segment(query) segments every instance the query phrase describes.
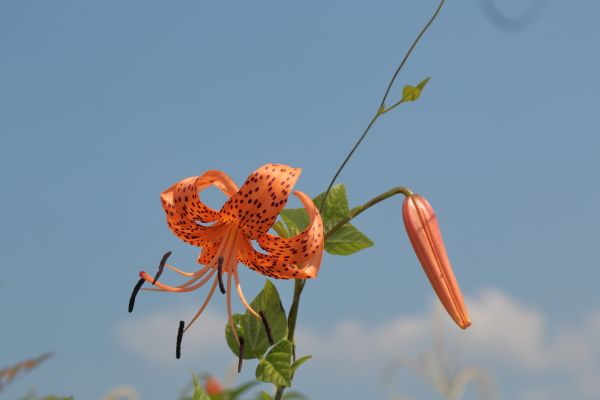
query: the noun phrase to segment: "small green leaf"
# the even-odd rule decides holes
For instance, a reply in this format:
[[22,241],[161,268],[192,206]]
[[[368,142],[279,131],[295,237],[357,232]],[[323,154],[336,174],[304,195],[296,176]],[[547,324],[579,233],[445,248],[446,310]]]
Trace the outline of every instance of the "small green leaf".
[[265,400],[272,400],[272,397],[267,393],[263,391],[261,391],[260,394],[260,399]]
[[280,386],[291,387],[291,367],[292,343],[286,339],[284,339],[274,345],[265,358],[261,359],[256,369],[256,378],[261,381],[274,384]]
[[[271,332],[274,341],[277,342],[287,336],[287,318],[276,287],[267,279],[262,290],[250,304],[253,309],[258,312],[263,311],[267,318]],[[257,318],[253,315],[246,311],[243,315],[235,314],[233,318],[238,334],[244,338],[244,350],[243,359],[249,359],[258,358],[262,356],[270,346],[262,320]],[[230,348],[237,357],[239,354],[239,346],[228,323],[227,322],[225,329],[226,340]]]
[[325,245],[325,250],[329,253],[335,255],[349,255],[357,252],[363,249],[373,246],[374,244],[370,239],[351,224],[349,223],[344,225],[326,240]]
[[300,358],[296,359],[291,366],[291,371],[293,375],[297,369],[303,364],[307,361],[311,359],[312,357],[311,355],[307,355]]
[[196,376],[197,375],[193,375],[193,381],[194,389],[192,397],[192,400],[211,400],[209,396],[206,393],[200,384]]
[[429,77],[419,83],[416,87],[408,85],[404,86],[402,94],[402,101],[407,102],[416,101],[420,96],[422,91],[430,79]]

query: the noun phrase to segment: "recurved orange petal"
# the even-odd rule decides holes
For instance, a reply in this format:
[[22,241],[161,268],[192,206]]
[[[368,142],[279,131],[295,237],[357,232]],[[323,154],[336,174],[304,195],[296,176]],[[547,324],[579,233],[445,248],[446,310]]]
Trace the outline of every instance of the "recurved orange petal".
[[161,199],[163,208],[167,214],[168,221],[173,222],[177,222],[182,221],[196,223],[197,220],[205,223],[217,221],[219,213],[215,210],[201,202],[199,193],[211,185],[216,187],[229,197],[233,196],[237,191],[237,187],[233,181],[224,173],[220,171],[211,170],[197,177],[190,177],[176,183],[161,193]]
[[[237,257],[240,262],[246,265],[250,268],[264,275],[278,279],[291,279],[295,278],[302,279],[315,277],[317,269],[313,267],[301,269],[290,263],[276,257],[258,252],[252,248],[250,242],[246,239],[239,240]],[[320,252],[314,256],[323,255]],[[319,263],[320,266],[320,258]]]
[[248,239],[256,239],[266,233],[274,223],[279,213],[284,207],[291,191],[301,173],[301,169],[278,164],[266,164],[250,175],[240,189],[226,202],[221,210],[219,219],[226,223],[237,223]]
[[188,223],[183,226],[167,221],[167,224],[173,233],[182,240],[187,243],[197,247],[211,247],[222,238],[222,236],[226,229],[226,225],[219,222],[211,226],[207,227],[192,223]]
[[[310,258],[318,252],[322,253],[324,244],[323,226],[321,218],[317,208],[311,198],[302,192],[297,191],[293,193],[300,199],[309,216],[310,222],[306,229],[302,233],[290,238],[284,238],[267,233],[259,238],[258,242],[261,247],[271,255],[293,264],[302,265]],[[320,264],[316,266],[315,276],[318,271]]]
[[174,234],[187,243],[196,246],[214,246],[214,242],[219,238],[224,225],[219,222],[209,227],[200,225],[197,221],[206,223],[216,221],[219,213],[201,202],[199,192],[213,185],[229,196],[236,194],[237,186],[225,173],[215,170],[206,172],[200,176],[187,178],[173,185],[161,193],[161,201],[167,217],[167,224]]

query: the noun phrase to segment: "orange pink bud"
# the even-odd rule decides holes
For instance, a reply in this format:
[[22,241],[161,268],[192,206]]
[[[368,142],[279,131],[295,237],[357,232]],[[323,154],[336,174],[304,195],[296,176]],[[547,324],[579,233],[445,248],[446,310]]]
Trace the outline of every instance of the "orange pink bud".
[[465,303],[460,289],[454,275],[451,264],[448,258],[435,213],[428,201],[420,195],[415,194],[406,197],[403,206],[403,219],[408,236],[419,261],[423,268],[436,294],[446,310],[459,327],[463,329],[469,327],[471,323]]
[[205,383],[205,390],[208,395],[216,395],[220,394],[223,390],[223,389],[218,379],[214,377],[210,376],[206,378]]

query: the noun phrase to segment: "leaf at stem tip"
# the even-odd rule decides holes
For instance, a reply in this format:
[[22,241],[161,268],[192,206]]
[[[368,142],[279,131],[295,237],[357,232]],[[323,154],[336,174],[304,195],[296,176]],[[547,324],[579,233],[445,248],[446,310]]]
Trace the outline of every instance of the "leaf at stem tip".
[[[261,311],[266,315],[274,342],[278,342],[287,336],[287,318],[279,295],[276,286],[267,279],[265,285],[261,291],[251,303],[251,307],[258,312]],[[243,359],[249,359],[258,358],[265,354],[270,346],[268,338],[262,321],[247,311],[243,314],[237,314],[233,315],[233,320],[239,335],[244,338],[244,350]],[[237,342],[229,325],[230,324],[226,324],[225,331],[226,340],[233,353],[237,356],[239,355],[239,347]]]
[[272,400],[272,397],[267,393],[263,391],[261,391],[260,394],[260,399],[265,400]]
[[291,371],[293,375],[299,367],[307,361],[311,359],[312,357],[311,355],[307,355],[296,359],[291,366]]
[[405,85],[402,92],[402,101],[406,102],[410,102],[415,101],[420,97],[422,91],[430,79],[430,76],[422,81],[416,86]]
[[292,344],[289,340],[285,339],[276,344],[263,359],[261,359],[256,369],[256,378],[263,382],[275,384],[277,386],[291,387],[291,370]]

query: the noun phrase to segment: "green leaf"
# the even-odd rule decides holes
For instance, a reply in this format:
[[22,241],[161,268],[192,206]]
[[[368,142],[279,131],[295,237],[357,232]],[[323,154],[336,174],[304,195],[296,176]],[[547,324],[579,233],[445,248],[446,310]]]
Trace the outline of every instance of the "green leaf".
[[[287,336],[287,321],[285,311],[281,303],[280,297],[276,288],[269,280],[266,280],[264,288],[249,305],[257,312],[264,311],[271,330],[272,337],[276,343]],[[266,332],[262,321],[247,311],[243,315],[237,314],[233,315],[234,324],[239,335],[243,337],[244,341],[244,351],[243,358],[248,359],[259,358],[264,354],[270,346]],[[239,354],[239,346],[228,323],[227,322],[225,329],[226,340],[230,348],[237,357]]]
[[309,224],[310,220],[306,211],[304,208],[299,208],[295,209],[285,209],[280,212],[280,216],[284,223],[289,237],[294,236],[303,231]]
[[373,246],[374,244],[370,239],[351,224],[349,223],[344,225],[326,240],[325,245],[325,250],[329,253],[335,255],[349,255],[357,252],[363,249]]
[[405,102],[409,102],[416,101],[420,96],[422,91],[430,79],[429,77],[419,83],[416,87],[408,85],[404,86],[402,94],[402,100]]
[[[327,198],[326,205],[321,214],[325,230],[329,229],[342,219],[348,215],[349,211],[348,203],[345,186],[342,184],[335,184],[331,189]],[[290,236],[296,235],[304,230],[308,225],[310,221],[305,208],[297,208],[295,209],[285,209],[281,211],[280,215],[283,221],[283,225]],[[323,192],[313,199],[316,207],[320,209],[326,192]]]
[[[339,229],[325,241],[325,251],[334,255],[350,255],[375,244],[365,235],[352,225],[348,223]],[[333,227],[350,213],[345,186],[342,184],[336,184],[331,189],[326,202],[326,206],[321,214],[326,232]],[[309,223],[309,218],[304,208],[296,209],[284,209],[280,214],[282,221],[278,222],[277,231],[288,234],[288,237],[295,235],[303,231]],[[321,193],[313,200],[319,209],[322,203],[325,193]],[[424,86],[426,82],[426,81],[420,83]]]
[[261,381],[274,384],[280,386],[291,387],[291,367],[292,343],[286,339],[276,343],[263,360],[261,359],[256,369],[256,378]]
[[[331,189],[327,197],[326,203],[321,216],[323,220],[324,227],[326,231],[335,225],[339,221],[347,216],[349,212],[349,208],[345,186],[342,184],[335,184]],[[320,194],[313,200],[317,208],[321,209],[325,192]]]
[[296,359],[291,366],[291,371],[293,375],[299,367],[307,361],[311,359],[312,357],[311,355],[307,355],[300,358]]
[[[289,238],[291,235],[289,233],[287,226],[281,221],[277,221],[272,227],[274,231],[278,233],[281,237],[284,237]],[[285,211],[284,209],[282,212]]]
[[263,391],[261,391],[260,394],[260,399],[265,400],[272,400],[272,397],[267,393]]
[[209,396],[206,393],[200,384],[196,376],[197,375],[193,375],[193,381],[194,389],[192,397],[192,400],[211,400]]

